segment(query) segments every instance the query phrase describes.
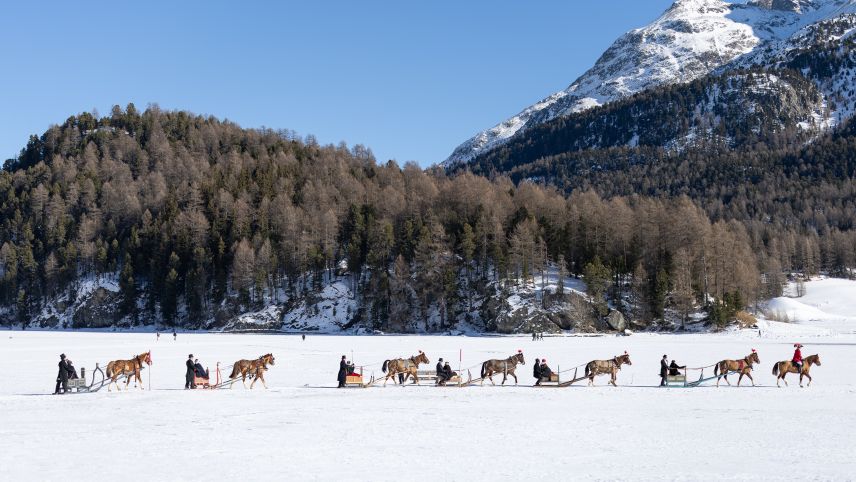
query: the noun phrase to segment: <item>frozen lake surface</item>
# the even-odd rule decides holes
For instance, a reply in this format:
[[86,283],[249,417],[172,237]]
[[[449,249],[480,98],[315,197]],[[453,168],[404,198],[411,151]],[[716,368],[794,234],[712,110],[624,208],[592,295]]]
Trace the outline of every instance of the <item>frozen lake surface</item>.
[[[714,335],[650,335],[548,338],[534,343],[528,337],[332,336],[252,335],[179,334],[177,341],[147,333],[0,332],[0,365],[4,374],[0,388],[0,480],[537,480],[606,479],[636,480],[787,479],[851,479],[856,473],[856,373],[853,369],[856,337],[801,331],[791,333],[777,325],[760,339],[755,331]],[[528,363],[519,370],[519,386],[450,388],[392,386],[341,390],[334,389],[339,357],[344,354],[377,373],[383,359],[426,352],[433,365],[439,356],[465,367],[513,354],[522,348]],[[154,364],[142,373],[145,381],[151,376],[151,390],[52,396],[59,353],[65,353],[81,368],[150,350]],[[656,388],[659,358],[664,354],[690,366],[709,365],[721,359],[745,357],[755,347],[763,363],[755,370],[756,387]],[[269,389],[244,390],[238,383],[233,390],[183,391],[184,361],[191,352],[212,368],[269,352],[276,356],[276,364],[266,373]],[[593,359],[611,358],[628,350],[634,363],[620,371],[617,388],[606,386],[606,377],[599,378],[595,388],[532,389],[532,360],[546,356],[551,367],[566,369]],[[804,354],[820,353],[823,365],[813,368],[814,385],[801,389],[790,374],[791,387],[777,389],[771,370],[774,361],[790,359],[795,340],[805,343]]]

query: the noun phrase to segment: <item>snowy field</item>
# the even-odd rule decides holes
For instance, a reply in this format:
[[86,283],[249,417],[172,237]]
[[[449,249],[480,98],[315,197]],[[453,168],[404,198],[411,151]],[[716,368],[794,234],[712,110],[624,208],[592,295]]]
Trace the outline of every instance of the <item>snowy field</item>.
[[[548,338],[536,343],[525,337],[328,336],[255,335],[179,334],[178,340],[141,333],[0,332],[0,362],[4,375],[0,390],[0,480],[427,480],[541,480],[606,479],[636,480],[789,479],[846,480],[856,476],[856,373],[852,369],[856,336],[838,335],[785,339],[787,326],[777,324],[779,336],[759,338],[756,331],[715,335],[650,335]],[[373,364],[390,357],[414,354],[422,348],[434,364],[439,356],[457,363],[460,349],[465,367],[523,350],[529,363],[521,369],[519,387],[436,388],[429,386],[337,390],[333,389],[339,356],[353,352],[357,364]],[[67,353],[79,369],[151,349],[154,363],[150,370],[152,390],[51,396],[59,352]],[[708,365],[720,359],[744,356],[756,347],[762,362],[755,372],[757,388],[656,388],[659,357],[665,354],[691,366]],[[277,363],[267,373],[269,389],[204,391],[183,391],[184,360],[191,352],[209,366],[268,353],[275,354]],[[618,388],[606,387],[606,378],[598,379],[596,388],[531,389],[531,360],[545,355],[553,368],[568,368],[595,358],[610,358],[628,349],[634,364],[621,370]],[[806,354],[820,353],[824,366],[814,367],[815,382],[811,388],[799,388],[792,377],[790,388],[776,389],[771,363],[791,357],[793,341],[804,341]]]
[[796,288],[793,283],[789,286],[788,295],[770,300],[766,305],[764,311],[777,318],[800,324],[823,328],[833,333],[856,333],[856,285],[856,281],[843,279],[827,278],[813,280],[805,284],[806,292],[802,297],[795,297]]

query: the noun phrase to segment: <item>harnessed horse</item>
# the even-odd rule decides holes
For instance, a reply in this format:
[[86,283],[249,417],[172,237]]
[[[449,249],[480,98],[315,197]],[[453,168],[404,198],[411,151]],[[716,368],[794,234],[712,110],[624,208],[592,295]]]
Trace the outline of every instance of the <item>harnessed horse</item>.
[[253,379],[250,386],[251,390],[257,380],[261,380],[265,388],[267,388],[263,376],[268,364],[275,365],[275,358],[270,352],[254,360],[247,360],[243,359],[235,362],[233,369],[230,375],[230,389],[236,378],[240,375],[242,379],[242,383],[246,389],[245,381],[248,376]]
[[142,381],[140,375],[143,363],[150,365],[152,364],[151,351],[139,355],[129,360],[115,360],[108,363],[106,367],[106,376],[111,379],[108,385],[108,391],[111,391],[111,385],[115,384],[120,391],[121,389],[116,381],[120,375],[126,375],[126,382],[125,387],[126,391],[131,380],[131,375],[133,375],[141,390],[143,389]]
[[502,385],[505,383],[509,374],[515,378],[515,384],[519,383],[515,373],[515,370],[518,363],[525,365],[525,361],[522,351],[518,349],[518,353],[503,360],[499,359],[493,359],[485,361],[482,365],[481,372],[482,384],[484,378],[487,377],[494,386],[495,384],[492,379],[492,374],[502,372],[503,376]]
[[414,385],[418,383],[418,376],[417,374],[419,365],[423,363],[426,364],[431,363],[424,352],[420,350],[417,355],[411,357],[406,359],[393,359],[384,361],[382,367],[382,371],[387,374],[384,380],[384,387],[389,378],[393,378],[394,383],[397,383],[394,376],[399,373],[405,373],[405,382],[408,377],[412,376]]
[[724,378],[730,387],[727,377],[728,371],[736,371],[740,374],[737,386],[739,386],[744,375],[748,377],[754,387],[754,380],[751,375],[752,368],[754,363],[760,364],[760,360],[756,350],[753,348],[751,354],[740,360],[723,360],[716,364],[714,368],[714,376],[718,376],[716,386],[718,387],[721,378]]
[[595,375],[610,374],[610,379],[609,383],[617,387],[616,383],[617,373],[623,364],[632,365],[629,355],[625,350],[623,355],[617,356],[609,360],[594,360],[585,365],[585,377],[589,379],[588,385],[593,387]]

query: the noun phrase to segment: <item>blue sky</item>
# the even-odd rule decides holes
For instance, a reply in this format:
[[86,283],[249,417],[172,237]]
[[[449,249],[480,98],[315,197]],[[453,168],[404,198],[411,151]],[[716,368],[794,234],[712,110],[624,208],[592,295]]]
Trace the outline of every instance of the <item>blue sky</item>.
[[454,1],[436,0],[430,2],[313,0],[284,2],[153,1],[139,2],[17,2],[4,5],[0,26],[0,160],[15,156],[31,133],[39,134],[73,114],[94,109],[105,115],[112,105],[133,102],[142,110],[148,103],[231,119],[243,126],[293,129],[302,135],[314,134],[321,143],[361,143],[371,148],[379,160],[418,161],[423,167],[443,160],[462,141],[567,85],[588,68],[619,34],[652,21],[671,4],[671,0]]

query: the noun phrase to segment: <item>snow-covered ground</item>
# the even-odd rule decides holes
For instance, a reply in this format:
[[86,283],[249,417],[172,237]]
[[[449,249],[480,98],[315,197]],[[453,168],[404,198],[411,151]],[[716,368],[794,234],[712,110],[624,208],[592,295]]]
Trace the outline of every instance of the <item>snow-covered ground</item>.
[[[856,475],[856,404],[856,379],[851,369],[856,337],[849,335],[783,339],[790,324],[780,324],[777,336],[759,338],[756,330],[721,334],[556,337],[534,342],[525,337],[319,336],[210,334],[179,334],[177,341],[147,333],[1,332],[0,337],[0,480],[407,480],[526,480],[619,479],[624,480],[801,479],[844,480]],[[509,356],[522,348],[529,363],[520,370],[520,387],[397,387],[340,390],[334,389],[338,358],[344,354],[377,373],[384,358],[414,354],[421,348],[434,363],[440,356],[468,368],[488,358]],[[64,352],[81,368],[151,349],[154,363],[142,378],[151,377],[151,391],[51,396],[59,352]],[[720,359],[744,356],[753,348],[758,349],[762,363],[755,372],[757,388],[656,389],[659,357],[665,354],[691,366],[709,365]],[[269,352],[276,356],[276,364],[266,373],[269,389],[204,391],[183,391],[184,360],[191,352],[212,368],[218,359],[223,365]],[[531,364],[535,357],[547,357],[552,367],[566,369],[593,359],[611,357],[628,350],[634,364],[621,370],[618,388],[606,387],[602,377],[595,388],[531,389]],[[791,357],[793,340],[806,342],[805,353],[820,353],[824,365],[812,369],[816,379],[812,388],[776,388],[771,363]]]

